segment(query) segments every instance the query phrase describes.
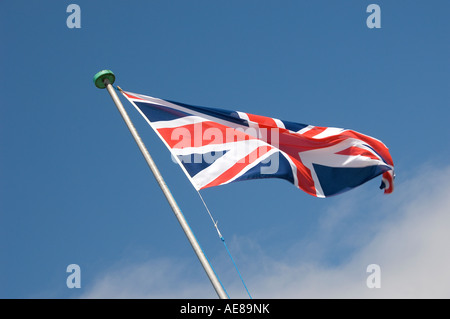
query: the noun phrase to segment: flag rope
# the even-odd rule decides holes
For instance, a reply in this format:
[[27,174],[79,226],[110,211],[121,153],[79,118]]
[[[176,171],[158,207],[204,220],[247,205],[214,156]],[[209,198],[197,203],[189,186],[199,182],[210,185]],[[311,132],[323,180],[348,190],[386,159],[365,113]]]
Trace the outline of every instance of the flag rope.
[[219,237],[224,245],[225,248],[235,268],[248,295],[251,300],[253,298],[252,297],[242,276],[234,259],[231,254],[230,250],[229,250],[225,240],[218,227],[218,220],[215,221],[207,205],[199,191],[197,189],[197,192],[206,209],[207,212],[212,221],[215,228],[217,232]]

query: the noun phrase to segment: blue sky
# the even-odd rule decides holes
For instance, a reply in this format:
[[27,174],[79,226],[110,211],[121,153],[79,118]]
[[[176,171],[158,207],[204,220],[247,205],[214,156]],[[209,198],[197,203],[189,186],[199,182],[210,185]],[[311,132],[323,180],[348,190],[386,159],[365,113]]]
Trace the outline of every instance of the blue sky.
[[[314,125],[350,128],[382,140],[389,147],[396,169],[396,191],[387,197],[378,188],[378,178],[350,192],[328,199],[313,198],[282,180],[247,181],[204,190],[202,195],[213,213],[253,296],[270,298],[347,297],[450,297],[448,244],[450,173],[449,157],[450,47],[449,1],[249,1],[75,1],[3,1],[0,13],[0,230],[0,298],[91,298],[106,297],[153,298],[213,298],[217,297],[107,92],[93,86],[92,75],[103,69],[114,70],[117,85],[128,91],[198,105],[236,110]],[[171,161],[169,152],[132,106],[122,99],[130,115],[203,248],[231,297],[247,296],[197,194],[180,168]],[[378,264],[381,268],[382,288],[370,290],[366,285],[368,264]],[[66,7],[73,2],[81,7],[81,29],[68,29]],[[368,29],[366,7],[373,2],[381,7],[381,29]],[[78,264],[81,269],[81,289],[66,287],[68,264]]]

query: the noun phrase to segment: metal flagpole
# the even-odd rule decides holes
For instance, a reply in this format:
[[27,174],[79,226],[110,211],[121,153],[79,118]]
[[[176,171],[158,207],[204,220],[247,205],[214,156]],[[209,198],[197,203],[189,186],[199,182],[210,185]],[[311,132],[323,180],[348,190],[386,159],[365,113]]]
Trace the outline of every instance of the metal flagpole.
[[94,82],[97,88],[103,89],[107,89],[115,104],[136,142],[153,174],[164,194],[189,241],[220,299],[228,299],[228,296],[207,259],[188,224],[159,171],[133,124],[115,91],[112,85],[115,80],[115,76],[111,70],[104,70],[97,73],[94,77]]

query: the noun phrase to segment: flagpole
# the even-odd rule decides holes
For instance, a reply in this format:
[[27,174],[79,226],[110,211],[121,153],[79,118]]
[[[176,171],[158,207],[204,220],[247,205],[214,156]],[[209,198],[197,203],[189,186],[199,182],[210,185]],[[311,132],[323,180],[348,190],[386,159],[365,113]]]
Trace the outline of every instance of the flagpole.
[[103,89],[106,88],[125,122],[128,128],[136,142],[153,174],[171,207],[178,221],[205,271],[220,299],[227,299],[229,298],[218,278],[211,266],[188,224],[174,198],[164,180],[156,165],[139,135],[127,113],[115,91],[112,85],[115,80],[115,76],[111,70],[104,70],[97,73],[94,77],[94,82],[97,88]]

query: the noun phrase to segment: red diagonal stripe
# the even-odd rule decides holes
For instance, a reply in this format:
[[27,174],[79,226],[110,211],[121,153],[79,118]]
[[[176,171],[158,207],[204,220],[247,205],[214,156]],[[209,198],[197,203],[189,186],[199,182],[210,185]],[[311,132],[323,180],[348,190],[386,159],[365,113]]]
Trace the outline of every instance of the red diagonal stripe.
[[300,134],[303,136],[309,137],[313,137],[321,133],[327,129],[327,127],[316,127],[318,126],[314,127],[304,133]]
[[124,91],[121,92],[129,98],[133,99],[144,100],[144,99],[137,97],[128,93]]
[[370,147],[374,149],[376,153],[380,155],[385,162],[389,165],[394,166],[393,161],[388,149],[384,144],[376,139],[366,135],[357,132],[355,131],[349,130],[344,132],[345,135],[350,137],[354,137],[363,141],[369,145],[370,145]]
[[379,158],[373,154],[373,153],[368,150],[360,148],[355,146],[352,146],[348,148],[336,153],[336,154],[352,156],[359,156],[357,155],[368,157],[375,160],[379,160]]
[[250,121],[257,123],[263,127],[267,126],[268,127],[277,127],[277,125],[275,121],[272,118],[263,116],[246,113]]

